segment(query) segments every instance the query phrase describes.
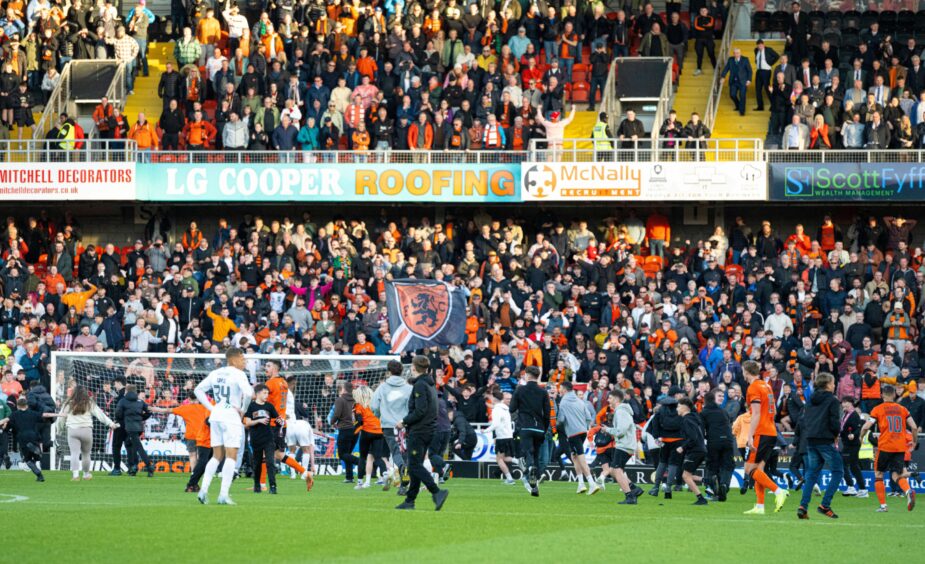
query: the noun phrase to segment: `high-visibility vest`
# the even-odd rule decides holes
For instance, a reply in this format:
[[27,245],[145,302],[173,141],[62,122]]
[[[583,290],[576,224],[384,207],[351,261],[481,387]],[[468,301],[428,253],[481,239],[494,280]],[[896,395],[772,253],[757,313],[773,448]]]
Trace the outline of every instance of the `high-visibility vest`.
[[870,460],[874,458],[874,447],[870,443],[868,439],[870,432],[870,430],[867,435],[861,437],[861,446],[858,455],[859,459],[866,460]]
[[607,124],[602,121],[598,121],[594,126],[592,132],[592,139],[602,139],[608,141],[595,141],[595,149],[600,150],[610,150],[612,149],[607,132]]

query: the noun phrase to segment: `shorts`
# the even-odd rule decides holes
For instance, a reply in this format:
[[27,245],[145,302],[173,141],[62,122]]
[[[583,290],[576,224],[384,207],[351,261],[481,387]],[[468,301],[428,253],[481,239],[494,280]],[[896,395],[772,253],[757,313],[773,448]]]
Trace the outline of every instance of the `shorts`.
[[904,470],[904,460],[905,454],[902,452],[887,452],[878,450],[875,457],[874,464],[875,471],[883,473],[890,472],[894,472],[900,475]]
[[286,429],[285,438],[287,446],[309,447],[313,447],[313,437],[311,428],[307,421],[292,421]]
[[274,436],[275,450],[280,451],[285,451],[287,447],[286,439],[287,431],[286,427],[280,426],[275,427]]
[[701,452],[695,452],[686,454],[682,466],[683,471],[690,473],[696,472],[703,462],[705,458],[705,453]]
[[197,452],[197,441],[194,439],[184,439],[184,443],[189,453],[193,453]]
[[598,461],[602,464],[607,464],[609,465],[611,460],[612,460],[615,449],[614,447],[610,447],[602,451],[597,451],[597,455],[595,459],[596,463]]
[[515,450],[513,437],[508,439],[497,439],[495,442],[495,446],[496,458],[500,455],[515,456],[516,453]]
[[763,435],[757,435],[754,441],[754,448],[746,449],[745,462],[753,464],[765,463],[769,462],[775,453],[775,448],[778,437]]
[[586,434],[582,433],[583,434],[578,434],[568,437],[567,442],[571,455],[584,455],[584,445]]
[[624,469],[633,456],[633,454],[619,449],[613,449],[613,455],[611,461],[611,469]]
[[677,452],[677,444],[676,440],[671,442],[665,442],[663,446],[659,450],[659,464],[664,464],[670,466],[681,466],[683,462],[683,454]]
[[212,447],[226,446],[230,448],[241,448],[244,436],[244,424],[240,421],[233,421],[217,420],[212,418],[210,423],[211,443]]

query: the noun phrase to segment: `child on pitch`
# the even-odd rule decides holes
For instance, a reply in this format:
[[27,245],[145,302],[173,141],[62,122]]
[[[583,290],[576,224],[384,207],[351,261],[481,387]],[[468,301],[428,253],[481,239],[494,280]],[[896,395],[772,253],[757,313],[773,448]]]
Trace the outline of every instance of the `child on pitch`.
[[690,415],[695,410],[690,398],[684,397],[678,401],[678,413],[681,417],[681,431],[683,437],[676,449],[678,453],[683,453],[684,457],[682,468],[682,478],[697,498],[693,505],[708,505],[707,501],[702,494],[697,484],[694,474],[705,459],[706,453],[704,434],[696,417]]
[[253,456],[254,493],[260,493],[262,489],[260,481],[261,475],[261,468],[265,460],[269,462],[266,467],[270,495],[277,493],[275,474],[275,466],[272,462],[275,456],[276,446],[269,421],[278,419],[278,414],[274,406],[266,401],[270,393],[266,385],[260,384],[254,387],[254,399],[250,404],[244,414],[244,423],[249,432]]

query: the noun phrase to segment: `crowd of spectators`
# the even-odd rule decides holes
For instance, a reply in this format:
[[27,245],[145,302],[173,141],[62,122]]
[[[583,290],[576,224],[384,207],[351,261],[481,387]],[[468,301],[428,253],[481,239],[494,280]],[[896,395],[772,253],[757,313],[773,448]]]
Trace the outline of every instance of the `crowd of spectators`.
[[[916,221],[895,217],[860,219],[843,230],[827,217],[816,229],[777,234],[766,220],[753,229],[741,219],[695,243],[672,237],[670,221],[657,212],[640,219],[633,212],[591,226],[581,218],[565,223],[550,215],[528,224],[515,218],[474,220],[415,221],[383,211],[376,221],[339,218],[317,221],[310,214],[267,220],[246,214],[238,224],[221,219],[217,225],[172,229],[169,218],[156,214],[132,247],[82,245],[82,227],[72,215],[53,220],[45,215],[7,221],[2,240],[0,331],[4,395],[13,396],[38,384],[47,386],[50,354],[53,350],[215,353],[233,345],[266,354],[389,354],[390,342],[383,288],[389,278],[421,277],[452,281],[467,293],[466,337],[454,347],[424,351],[432,357],[436,379],[471,422],[485,421],[484,387],[494,384],[511,392],[526,366],[537,366],[551,388],[566,380],[588,386],[587,398],[599,409],[605,405],[608,393],[618,387],[627,393],[638,420],[643,422],[660,397],[676,387],[699,403],[711,387],[723,389],[731,416],[743,411],[742,361],[758,360],[778,400],[778,421],[786,429],[811,392],[814,374],[826,370],[836,375],[838,396],[855,398],[866,411],[878,402],[880,383],[897,385],[919,423],[925,415],[917,384],[925,364],[925,332],[921,332],[925,270],[921,248],[911,246]],[[146,398],[179,398],[182,390],[158,390],[160,379],[147,380]]]
[[[556,123],[572,98],[587,102],[591,110],[602,93],[612,58],[623,55],[682,56],[689,34],[678,3],[667,3],[668,15],[656,13],[651,4],[606,2],[433,1],[380,3],[363,0],[279,0],[263,10],[230,2],[172,3],[170,19],[156,17],[143,1],[118,6],[107,0],[36,0],[8,3],[5,17],[0,22],[3,67],[0,71],[0,96],[4,99],[2,123],[19,128],[31,125],[34,108],[46,101],[67,61],[74,59],[114,59],[126,62],[126,89],[132,93],[136,74],[148,75],[147,51],[150,34],[162,39],[172,34],[174,60],[159,77],[158,94],[164,103],[161,115],[122,116],[116,106],[104,100],[93,116],[102,138],[134,138],[141,149],[414,150],[524,149],[530,139],[544,137],[543,118]],[[709,29],[699,25],[694,36],[718,33],[727,4],[711,0],[690,3],[693,13],[709,13]],[[571,95],[573,89],[589,95],[577,98]]]
[[[879,29],[879,23],[875,22],[859,33],[857,45],[840,46],[834,38],[810,40],[810,18],[796,1],[791,8],[785,51],[781,54],[759,42],[754,51],[756,64],[754,85],[758,112],[764,109],[763,99],[768,97],[770,113],[768,138],[786,150],[877,149],[909,149],[922,147],[925,136],[925,66],[922,61],[924,47],[913,36],[898,42],[896,37]],[[837,36],[839,30],[830,30]]]

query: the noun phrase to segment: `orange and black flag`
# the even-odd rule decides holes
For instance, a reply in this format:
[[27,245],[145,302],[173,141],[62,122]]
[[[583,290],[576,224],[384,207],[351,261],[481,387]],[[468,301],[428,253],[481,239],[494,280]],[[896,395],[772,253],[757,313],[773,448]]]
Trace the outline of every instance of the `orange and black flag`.
[[466,298],[464,290],[448,283],[432,280],[405,279],[386,282],[386,293],[389,325],[393,353],[418,350],[436,345],[447,346],[463,344],[466,338],[465,330],[466,320]]

